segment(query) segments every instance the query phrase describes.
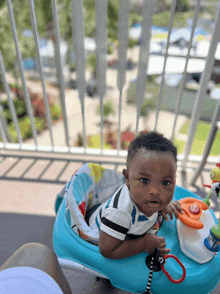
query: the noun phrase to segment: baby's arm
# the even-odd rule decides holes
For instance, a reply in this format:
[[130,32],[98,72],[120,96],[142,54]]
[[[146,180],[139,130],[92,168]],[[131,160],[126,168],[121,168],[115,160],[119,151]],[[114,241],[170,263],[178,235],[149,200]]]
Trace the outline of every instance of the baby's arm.
[[139,254],[143,252],[152,253],[156,248],[160,248],[160,255],[164,256],[166,254],[170,252],[170,249],[164,248],[166,247],[165,238],[158,236],[155,234],[145,234],[144,236],[134,240],[126,240],[122,241],[111,236],[100,230],[99,243],[99,249],[102,255],[107,258],[112,259],[120,259],[128,257]]
[[179,213],[183,214],[184,213],[179,202],[177,201],[172,201],[171,203],[161,210],[161,212],[166,221],[168,221],[169,220],[167,216],[168,213],[172,221],[173,217],[173,213],[175,215],[176,219],[178,219],[178,215]]

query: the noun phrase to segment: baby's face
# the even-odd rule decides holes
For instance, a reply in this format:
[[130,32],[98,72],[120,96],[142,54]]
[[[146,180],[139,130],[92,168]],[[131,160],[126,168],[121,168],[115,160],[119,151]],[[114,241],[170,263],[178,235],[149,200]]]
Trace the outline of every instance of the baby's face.
[[176,179],[176,165],[175,160],[173,154],[167,152],[161,153],[153,151],[148,151],[144,149],[140,149],[136,155],[131,161],[129,165],[128,170],[123,171],[127,187],[130,191],[130,195],[131,197],[138,207],[140,211],[149,217],[154,213],[159,211],[169,204],[172,200],[174,192]]

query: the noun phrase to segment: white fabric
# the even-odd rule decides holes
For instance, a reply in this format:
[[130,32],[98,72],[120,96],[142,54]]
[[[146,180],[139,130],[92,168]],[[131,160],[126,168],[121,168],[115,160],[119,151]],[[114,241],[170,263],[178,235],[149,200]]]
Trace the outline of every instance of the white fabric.
[[[123,240],[126,238],[126,235],[132,235],[139,236],[145,234],[146,232],[150,233],[156,233],[156,231],[152,230],[154,226],[158,219],[158,212],[153,214],[151,217],[147,217],[141,212],[139,210],[137,206],[131,198],[129,191],[125,184],[117,190],[113,196],[102,204],[91,216],[89,222],[90,227],[98,233],[100,229],[101,230],[109,235],[118,239]],[[118,225],[123,232],[118,231],[112,227],[111,223]],[[110,225],[105,225],[101,219],[105,218],[111,222]],[[114,207],[115,199],[118,193],[120,193],[118,200],[117,207],[118,208]]]
[[53,278],[41,270],[29,267],[14,267],[0,271],[0,294],[40,294],[38,293],[45,294],[61,294],[63,293],[58,285]]

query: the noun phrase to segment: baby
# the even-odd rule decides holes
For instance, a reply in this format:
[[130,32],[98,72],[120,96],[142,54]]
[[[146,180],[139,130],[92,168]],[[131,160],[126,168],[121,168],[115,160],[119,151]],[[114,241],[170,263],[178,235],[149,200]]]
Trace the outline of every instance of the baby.
[[168,214],[173,220],[173,213],[177,219],[179,212],[183,213],[180,203],[177,201],[172,202],[175,187],[176,175],[177,150],[170,140],[155,132],[138,135],[131,143],[128,150],[126,169],[122,170],[125,180],[125,184],[117,190],[113,196],[97,208],[90,218],[89,223],[92,228],[96,228],[100,233],[99,238],[99,248],[102,255],[107,258],[114,259],[120,259],[135,255],[144,252],[151,253],[158,247],[162,257],[171,251],[166,247],[165,238],[156,235],[160,227],[163,217],[168,221]]

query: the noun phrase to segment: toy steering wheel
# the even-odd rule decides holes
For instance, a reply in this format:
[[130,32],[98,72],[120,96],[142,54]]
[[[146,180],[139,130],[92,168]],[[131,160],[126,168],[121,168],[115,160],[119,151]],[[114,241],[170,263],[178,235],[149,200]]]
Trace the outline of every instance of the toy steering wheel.
[[181,205],[182,209],[184,212],[184,214],[180,214],[179,212],[178,216],[181,222],[189,227],[196,229],[202,229],[204,225],[203,224],[200,220],[199,220],[202,214],[202,210],[206,210],[208,209],[208,205],[207,205],[202,201],[194,198],[188,197],[189,198],[185,198],[178,201]]

